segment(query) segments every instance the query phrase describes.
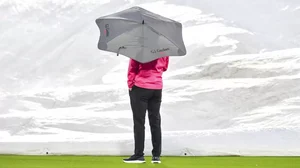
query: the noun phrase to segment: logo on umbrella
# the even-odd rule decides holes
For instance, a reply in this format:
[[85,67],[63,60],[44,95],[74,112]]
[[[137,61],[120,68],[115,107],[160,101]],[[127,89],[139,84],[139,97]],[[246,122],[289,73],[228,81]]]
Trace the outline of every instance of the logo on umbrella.
[[106,23],[104,32],[107,38],[109,35],[109,24],[107,24]]
[[151,53],[155,54],[156,53],[163,53],[165,51],[171,50],[168,48],[163,48],[161,49],[151,50]]

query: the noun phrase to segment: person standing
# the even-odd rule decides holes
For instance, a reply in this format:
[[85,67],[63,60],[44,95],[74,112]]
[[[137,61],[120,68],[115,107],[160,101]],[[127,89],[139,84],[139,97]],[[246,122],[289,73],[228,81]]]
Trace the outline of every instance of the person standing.
[[162,138],[161,125],[161,119],[160,110],[162,98],[163,80],[162,74],[167,71],[169,63],[169,55],[152,61],[147,63],[140,63],[134,60],[135,59],[130,59],[129,64],[127,78],[127,84],[129,89],[129,93],[131,109],[133,114],[134,134],[134,154],[128,158],[122,160],[126,163],[145,163],[144,154],[145,130],[145,123],[146,111],[148,111],[148,115],[149,123],[151,131],[151,137],[153,149],[152,152],[152,163],[161,163],[160,157],[161,155]]

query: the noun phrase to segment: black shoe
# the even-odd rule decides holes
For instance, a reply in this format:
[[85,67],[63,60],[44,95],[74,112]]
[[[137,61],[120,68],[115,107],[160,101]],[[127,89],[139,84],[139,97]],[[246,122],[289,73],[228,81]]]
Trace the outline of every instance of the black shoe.
[[132,156],[126,159],[124,159],[122,160],[126,163],[145,163],[145,161],[144,156],[140,156],[132,155]]
[[150,162],[155,163],[161,163],[160,157],[154,157],[156,156],[152,157],[152,161]]

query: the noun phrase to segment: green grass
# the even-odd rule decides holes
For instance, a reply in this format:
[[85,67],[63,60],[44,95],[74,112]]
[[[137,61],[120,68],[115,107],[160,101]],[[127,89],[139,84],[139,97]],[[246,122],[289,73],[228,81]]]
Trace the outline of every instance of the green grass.
[[28,156],[6,155],[0,155],[0,168],[152,168],[156,167],[157,168],[300,168],[300,157],[161,157],[162,163],[160,164],[151,164],[150,156],[146,158],[147,163],[143,164],[126,164],[122,162],[123,157],[87,156],[53,156],[49,155],[45,156]]

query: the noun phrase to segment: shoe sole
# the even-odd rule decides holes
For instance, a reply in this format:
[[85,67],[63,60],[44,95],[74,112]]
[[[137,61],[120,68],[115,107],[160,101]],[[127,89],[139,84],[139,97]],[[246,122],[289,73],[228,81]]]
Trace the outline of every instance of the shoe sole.
[[145,161],[122,161],[125,163],[145,163]]
[[160,164],[162,162],[160,161],[151,161],[151,163],[156,164]]

